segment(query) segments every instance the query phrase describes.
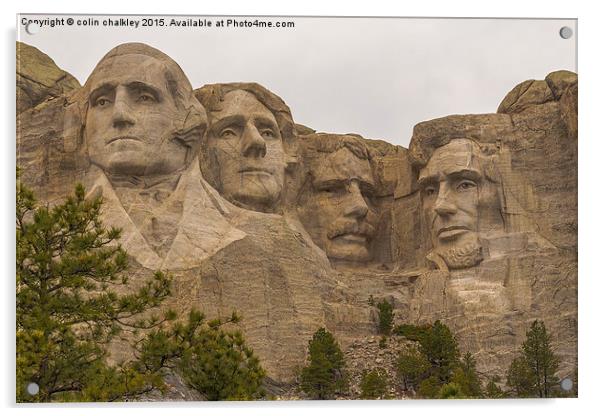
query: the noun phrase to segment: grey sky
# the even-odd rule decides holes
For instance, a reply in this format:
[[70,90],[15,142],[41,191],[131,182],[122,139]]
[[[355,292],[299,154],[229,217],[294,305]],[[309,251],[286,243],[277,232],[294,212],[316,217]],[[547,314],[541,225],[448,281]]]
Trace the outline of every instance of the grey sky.
[[[517,84],[528,79],[543,79],[549,72],[560,69],[576,71],[576,35],[566,41],[559,36],[560,27],[569,25],[576,34],[576,20],[436,19],[367,18],[284,18],[258,18],[262,21],[294,21],[295,28],[174,28],[118,28],[69,26],[43,27],[36,35],[29,35],[19,23],[19,40],[37,47],[54,59],[56,63],[83,83],[102,56],[118,43],[143,42],[162,50],[180,64],[195,88],[208,83],[242,81],[259,82],[283,98],[291,108],[295,121],[321,131],[341,133],[354,132],[368,138],[378,138],[407,147],[415,123],[452,114],[495,112],[504,95]],[[25,15],[32,20],[51,16]],[[181,20],[185,17],[166,16],[166,24],[173,18]],[[208,17],[214,24],[225,17]],[[100,21],[113,16],[92,16]],[[238,20],[256,20],[239,16]],[[122,16],[137,20],[141,17]]]

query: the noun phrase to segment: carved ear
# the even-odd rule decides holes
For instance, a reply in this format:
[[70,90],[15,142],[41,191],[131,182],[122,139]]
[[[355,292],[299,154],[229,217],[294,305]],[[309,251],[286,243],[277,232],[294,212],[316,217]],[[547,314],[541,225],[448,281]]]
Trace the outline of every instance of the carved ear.
[[176,132],[174,139],[181,143],[183,145],[192,149],[195,145],[199,145],[204,133],[206,129],[206,122],[204,124],[192,127],[184,131],[180,131]]

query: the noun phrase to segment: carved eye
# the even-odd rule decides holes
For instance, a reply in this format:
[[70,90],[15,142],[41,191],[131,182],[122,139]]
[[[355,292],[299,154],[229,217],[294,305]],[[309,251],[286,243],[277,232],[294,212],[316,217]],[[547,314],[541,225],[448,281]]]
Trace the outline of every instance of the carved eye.
[[99,97],[95,102],[95,106],[100,106],[102,107],[108,105],[111,101],[108,99],[104,97]]
[[457,189],[460,191],[466,191],[471,189],[477,186],[475,182],[468,180],[463,180],[458,184]]
[[232,129],[229,128],[222,130],[219,136],[222,138],[231,138],[236,136],[236,132]]
[[423,191],[424,195],[428,196],[432,196],[436,194],[437,191],[435,187],[429,186],[431,187],[426,187]]
[[149,103],[152,102],[156,102],[155,97],[148,93],[141,93],[138,98],[138,101],[141,102]]
[[263,137],[267,138],[271,138],[275,137],[275,136],[274,132],[270,129],[264,129],[260,132],[262,136]]

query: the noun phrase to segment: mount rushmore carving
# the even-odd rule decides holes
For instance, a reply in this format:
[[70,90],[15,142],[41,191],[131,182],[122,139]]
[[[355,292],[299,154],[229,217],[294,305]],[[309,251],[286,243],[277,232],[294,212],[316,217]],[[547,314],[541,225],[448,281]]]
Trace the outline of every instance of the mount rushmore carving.
[[[209,84],[194,90],[181,68],[169,56],[145,44],[125,44],[115,47],[102,58],[83,86],[53,80],[40,92],[48,64],[36,68],[36,61],[50,59],[26,44],[17,44],[24,63],[18,66],[17,160],[24,181],[49,203],[62,199],[80,181],[91,195],[104,196],[103,222],[123,230],[121,243],[132,259],[132,285],[157,269],[170,271],[174,276],[174,293],[167,305],[182,312],[196,306],[210,316],[225,316],[235,309],[243,315],[242,328],[273,380],[290,381],[304,360],[307,343],[315,329],[325,325],[345,345],[375,332],[373,309],[367,298],[387,298],[393,303],[399,323],[423,323],[441,319],[456,331],[460,344],[475,352],[482,370],[503,375],[531,320],[544,319],[549,326],[567,375],[576,363],[577,275],[577,75],[566,71],[553,72],[543,81],[525,81],[509,93],[496,114],[449,116],[416,124],[409,149],[354,134],[322,133],[294,123],[293,114],[282,99],[256,83]],[[128,354],[116,348],[113,355]]]

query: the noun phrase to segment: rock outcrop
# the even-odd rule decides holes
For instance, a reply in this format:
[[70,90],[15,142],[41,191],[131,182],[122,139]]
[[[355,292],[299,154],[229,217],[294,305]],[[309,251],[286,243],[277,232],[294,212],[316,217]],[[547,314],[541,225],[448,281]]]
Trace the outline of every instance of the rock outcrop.
[[34,107],[46,100],[56,98],[65,95],[81,86],[77,80],[70,74],[60,69],[50,57],[33,47],[21,42],[17,42],[16,60],[17,104],[17,114]]

